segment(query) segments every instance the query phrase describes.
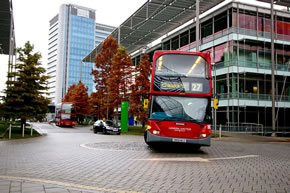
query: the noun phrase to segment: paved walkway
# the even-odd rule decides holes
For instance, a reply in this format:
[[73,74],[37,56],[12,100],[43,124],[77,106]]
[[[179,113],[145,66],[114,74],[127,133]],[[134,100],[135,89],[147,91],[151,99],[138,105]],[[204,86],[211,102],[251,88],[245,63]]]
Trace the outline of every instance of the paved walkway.
[[[56,184],[61,184],[58,182],[28,178],[14,177],[0,176],[0,192],[3,193],[89,193],[93,191],[88,191],[89,187],[82,186],[78,186],[73,184],[63,184],[63,186]],[[93,192],[103,192],[102,190],[98,191],[94,190]],[[85,191],[81,189],[86,189],[86,191]]]
[[142,136],[110,135],[95,134],[87,128],[61,128],[43,124],[38,125],[47,135],[37,138],[21,140],[0,141],[0,193],[68,193],[81,192],[85,193],[116,192],[176,192],[181,193],[186,192],[207,193],[211,192],[218,193],[262,193],[285,193],[290,192],[290,147],[289,138],[269,138],[240,134],[232,134],[228,137],[213,139],[211,147],[202,147],[200,151],[193,151],[190,147],[180,146],[172,146],[161,149],[152,149],[145,145]]

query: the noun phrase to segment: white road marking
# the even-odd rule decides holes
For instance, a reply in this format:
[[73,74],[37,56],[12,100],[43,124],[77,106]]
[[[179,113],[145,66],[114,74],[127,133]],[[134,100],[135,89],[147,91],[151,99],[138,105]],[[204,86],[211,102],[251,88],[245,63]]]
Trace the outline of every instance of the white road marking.
[[240,159],[249,158],[260,157],[257,155],[247,155],[243,156],[229,157],[213,158],[209,158],[207,159],[199,157],[185,157],[167,158],[158,158],[140,159],[134,159],[132,160],[143,161],[172,161],[177,162],[175,161],[182,162],[207,162],[219,160],[225,160]]
[[244,156],[240,156],[232,157],[228,157],[214,158],[210,158],[207,160],[214,160],[212,161],[217,160],[225,160],[236,159],[251,158],[259,157],[259,155],[246,155]]
[[119,149],[106,149],[98,148],[90,147],[86,146],[89,144],[80,144],[80,147],[92,150],[99,151],[106,151],[121,152],[127,151],[134,152],[140,152],[140,150],[133,150],[129,149],[131,150]]
[[127,191],[119,190],[103,188],[91,186],[76,184],[71,183],[67,183],[56,181],[40,179],[24,177],[6,176],[0,176],[0,179],[11,180],[21,180],[33,182],[43,183],[47,184],[51,184],[55,185],[64,186],[66,187],[79,189],[86,190],[100,191],[107,192],[125,193],[137,193],[139,192]]
[[47,135],[48,133],[46,129],[41,129],[38,125],[32,124],[33,129],[37,131],[39,134],[43,135]]
[[157,158],[141,159],[133,159],[131,160],[144,161],[173,161],[177,162],[175,161],[184,162],[209,162],[209,160],[208,159],[204,159],[199,157],[187,157],[179,158],[175,157],[177,158]]
[[[131,159],[129,160],[146,161],[168,161],[191,162],[207,162],[221,160],[228,160],[239,159],[252,158],[259,157],[259,155],[246,155],[242,156],[228,157],[210,158],[192,157],[182,157],[164,158],[157,158],[139,159]],[[102,149],[86,146],[89,144],[80,144],[80,147],[86,148],[92,150],[98,150],[115,151],[127,151],[125,150],[118,150],[106,149]],[[131,150],[129,151],[133,151],[135,150]]]

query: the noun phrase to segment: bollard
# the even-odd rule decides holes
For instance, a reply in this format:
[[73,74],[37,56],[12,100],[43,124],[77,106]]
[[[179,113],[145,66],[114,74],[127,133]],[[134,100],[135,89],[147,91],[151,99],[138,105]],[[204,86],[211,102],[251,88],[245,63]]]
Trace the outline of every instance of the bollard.
[[33,136],[33,127],[31,123],[31,136]]
[[12,126],[10,122],[9,127],[9,139],[11,139],[11,130]]
[[25,125],[26,124],[23,124],[22,133],[22,137],[24,137]]
[[219,138],[221,138],[221,135],[222,131],[221,133],[222,125],[220,123],[219,132]]

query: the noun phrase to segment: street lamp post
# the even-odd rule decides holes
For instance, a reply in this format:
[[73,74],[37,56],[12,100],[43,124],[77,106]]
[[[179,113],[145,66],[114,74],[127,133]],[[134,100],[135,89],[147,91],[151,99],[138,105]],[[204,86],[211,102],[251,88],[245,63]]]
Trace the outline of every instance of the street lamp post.
[[199,0],[196,0],[196,52],[199,52],[199,30],[200,32],[199,25]]
[[[216,86],[216,65],[215,63],[211,63],[211,66],[214,67],[214,85],[213,83],[214,87],[214,99],[217,99]],[[214,109],[214,135],[216,138],[216,133],[217,119],[217,114],[215,106]]]
[[271,71],[272,95],[272,136],[276,136],[275,119],[275,73],[275,64],[274,59],[275,61],[274,52],[274,21],[273,4],[273,0],[271,0],[271,61],[272,59]]

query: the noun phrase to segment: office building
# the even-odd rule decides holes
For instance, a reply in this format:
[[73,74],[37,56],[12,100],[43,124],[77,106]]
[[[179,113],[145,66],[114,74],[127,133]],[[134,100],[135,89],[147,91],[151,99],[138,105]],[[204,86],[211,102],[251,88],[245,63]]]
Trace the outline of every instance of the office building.
[[[109,29],[113,29],[113,27],[95,23],[95,10],[93,9],[71,4],[65,4],[60,6],[59,13],[50,20],[48,50],[48,58],[47,73],[50,77],[48,85],[50,87],[49,92],[49,96],[54,104],[61,102],[61,101],[68,89],[72,84],[77,84],[81,80],[88,88],[88,95],[93,91],[94,83],[90,73],[95,64],[91,63],[82,63],[81,60],[97,45],[101,38],[105,39],[110,32]],[[98,35],[102,32],[102,36]]]
[[[212,70],[213,80],[216,81],[216,92],[219,99],[219,107],[217,111],[217,125],[222,125],[226,129],[240,131],[258,132],[267,134],[272,132],[272,114],[271,61],[271,33],[270,6],[255,5],[238,2],[233,1],[218,9],[204,14],[200,21],[200,52],[210,52],[212,60]],[[277,133],[290,133],[290,123],[289,119],[290,109],[290,11],[282,8],[274,10],[275,68],[275,93],[276,121]],[[196,51],[196,45],[195,22],[163,39],[161,45],[161,49],[166,50]]]
[[[219,99],[219,107],[217,111],[217,125],[227,130],[268,134],[272,133],[272,88],[271,25],[271,7],[269,3],[264,3],[260,1],[269,2],[269,0],[251,1],[251,3],[233,0],[229,1],[215,0],[211,1],[200,1],[199,12],[203,14],[199,18],[199,52],[210,52],[212,61],[213,90],[216,90],[216,95]],[[153,0],[147,2],[141,7],[123,23],[112,34],[115,38],[119,38],[120,43],[125,46],[132,58],[135,65],[137,65],[144,50],[152,57],[155,50],[173,50],[196,51],[196,1],[178,1],[170,2]],[[275,102],[276,130],[278,134],[290,134],[290,123],[289,118],[290,108],[290,4],[287,0],[274,1],[280,6],[274,6],[274,56]],[[83,61],[89,61],[100,49],[100,45],[92,51]],[[162,40],[157,44],[153,44],[158,38]]]

